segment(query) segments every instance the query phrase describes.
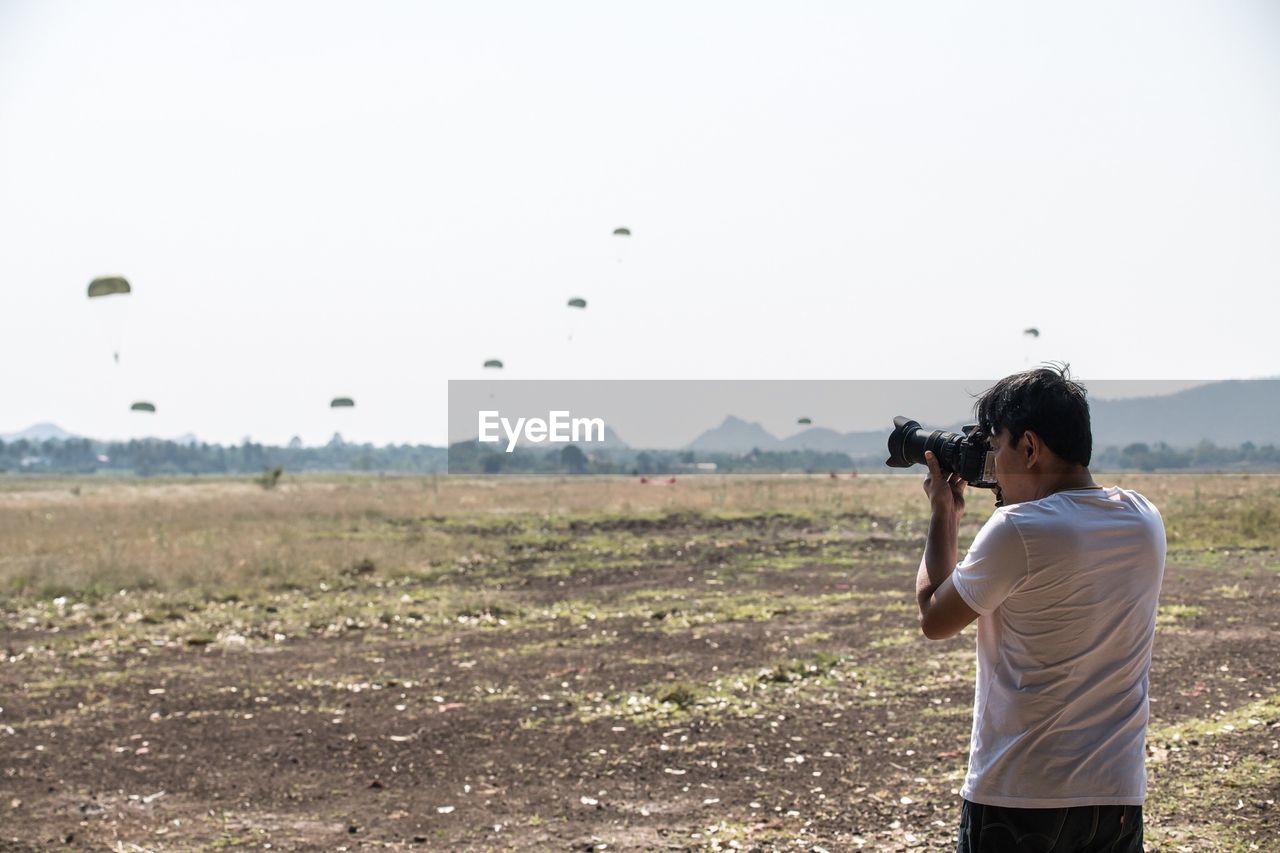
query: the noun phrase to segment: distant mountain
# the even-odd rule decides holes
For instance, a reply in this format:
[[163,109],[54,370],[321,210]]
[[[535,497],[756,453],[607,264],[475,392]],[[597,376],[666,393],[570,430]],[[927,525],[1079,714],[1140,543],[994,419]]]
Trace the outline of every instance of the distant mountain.
[[787,449],[825,451],[843,451],[845,435],[834,430],[824,427],[810,427],[801,432],[781,440],[780,444],[782,448]]
[[1136,442],[1163,442],[1174,447],[1191,447],[1206,439],[1220,446],[1233,447],[1249,441],[1259,444],[1280,444],[1280,379],[1217,381],[1165,396],[1092,401],[1091,408],[1095,448],[1125,445]]
[[[85,437],[68,432],[55,424],[46,422],[41,422],[33,425],[21,431],[7,434],[0,434],[0,441],[12,442],[24,439],[35,442],[42,442],[48,440],[55,440],[62,441],[70,439],[79,439]],[[185,433],[175,437],[166,438],[150,436],[140,440],[155,442],[171,442],[186,446],[196,446],[200,444],[198,437],[192,433]]]
[[0,440],[7,442],[22,440],[35,441],[41,442],[52,439],[63,440],[80,437],[64,430],[60,427],[52,423],[42,422],[33,425],[21,431],[7,434],[0,434]]
[[712,453],[747,453],[753,449],[768,450],[782,449],[782,443],[758,423],[745,421],[735,416],[730,415],[718,426],[704,432],[687,445],[686,449]]
[[629,449],[629,445],[624,441],[620,437],[612,428],[606,424],[604,430],[604,441],[596,443],[594,442],[588,445],[584,445],[588,450],[595,449],[599,449],[620,450]]

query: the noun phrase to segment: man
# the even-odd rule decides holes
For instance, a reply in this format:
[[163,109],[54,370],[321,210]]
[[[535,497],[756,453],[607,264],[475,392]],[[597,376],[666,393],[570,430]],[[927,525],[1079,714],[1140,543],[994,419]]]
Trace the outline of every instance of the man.
[[929,639],[946,639],[977,619],[977,680],[968,772],[963,785],[958,851],[1141,851],[1148,679],[1158,596],[1163,576],[1166,541],[1162,519],[1156,508],[1137,492],[1095,484],[1089,471],[1092,443],[1086,392],[1061,369],[1041,368],[1004,378],[981,396],[976,405],[979,426],[994,452],[999,505],[957,565],[957,529],[964,510],[965,482],[943,473],[930,452],[925,487],[933,511],[916,587],[923,631]]

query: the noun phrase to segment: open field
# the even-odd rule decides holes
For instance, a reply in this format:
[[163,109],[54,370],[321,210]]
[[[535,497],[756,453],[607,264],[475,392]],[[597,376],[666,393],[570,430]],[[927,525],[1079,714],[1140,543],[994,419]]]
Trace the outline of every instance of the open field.
[[[949,642],[926,642],[917,631],[913,590],[927,510],[917,477],[683,478],[672,487],[619,479],[289,478],[269,492],[248,481],[0,480],[0,851],[72,847],[127,850],[400,848],[454,850],[953,849],[973,693],[973,627]],[[1280,850],[1280,633],[1280,476],[1125,476],[1119,481],[1150,496],[1163,509],[1171,543],[1152,673],[1147,824],[1148,850]],[[990,496],[970,491],[965,544],[990,512]]]

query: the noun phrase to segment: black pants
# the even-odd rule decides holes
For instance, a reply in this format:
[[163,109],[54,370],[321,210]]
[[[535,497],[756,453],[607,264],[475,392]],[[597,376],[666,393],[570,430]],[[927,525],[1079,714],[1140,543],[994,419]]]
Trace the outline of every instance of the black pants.
[[1087,806],[1041,809],[1009,808],[978,804],[963,800],[956,853],[1143,853],[1142,806]]

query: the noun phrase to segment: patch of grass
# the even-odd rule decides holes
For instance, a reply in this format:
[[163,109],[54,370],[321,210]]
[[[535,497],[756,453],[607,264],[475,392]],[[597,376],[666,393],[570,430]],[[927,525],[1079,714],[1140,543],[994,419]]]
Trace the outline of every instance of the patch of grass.
[[1175,625],[1183,621],[1196,619],[1205,615],[1207,611],[1204,607],[1196,605],[1178,604],[1158,605],[1156,620],[1157,627],[1167,627]]
[[688,682],[680,681],[665,686],[656,691],[657,702],[671,704],[683,710],[687,710],[705,695]]
[[1251,484],[1248,480],[1236,479],[1234,490],[1218,490],[1187,501],[1186,495],[1172,496],[1162,508],[1171,550],[1280,550],[1280,490],[1268,486],[1264,480]]
[[706,718],[725,716],[747,717],[762,713],[765,708],[784,701],[794,701],[809,690],[832,686],[846,680],[848,676],[841,668],[845,659],[833,654],[819,653],[808,658],[780,660],[768,666],[726,674],[705,683],[697,683],[687,680],[640,686],[630,690],[609,694],[594,692],[572,695],[573,717],[585,721],[604,719],[624,719],[642,725],[665,725],[695,716]]
[[688,592],[673,590],[643,590],[628,594],[616,603],[610,612],[618,616],[629,616],[644,620],[654,629],[670,634],[679,633],[696,626],[742,622],[763,622],[801,615],[820,615],[855,620],[877,621],[885,616],[909,609],[897,592],[875,593],[852,590],[816,595],[789,595],[763,591],[730,592],[713,589]]
[[867,646],[872,649],[884,649],[912,645],[918,642],[922,636],[918,628],[913,628],[895,632],[891,632],[874,639]]
[[834,634],[830,631],[822,630],[805,633],[795,638],[793,642],[797,645],[804,645],[814,643],[827,643],[832,640]]
[[757,680],[776,683],[789,683],[808,678],[819,678],[827,675],[843,661],[842,656],[820,651],[809,660],[789,660],[776,663],[757,676]]
[[1228,736],[1247,730],[1264,731],[1271,725],[1280,723],[1280,694],[1272,694],[1231,710],[1221,710],[1211,718],[1194,718],[1148,728],[1148,742],[1188,743],[1192,740],[1201,740],[1214,736]]
[[461,606],[455,614],[458,621],[495,623],[504,624],[520,618],[524,612],[521,608],[501,602],[485,600],[466,603]]

